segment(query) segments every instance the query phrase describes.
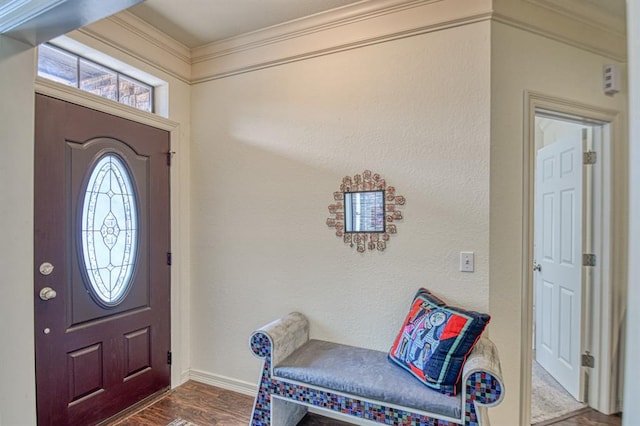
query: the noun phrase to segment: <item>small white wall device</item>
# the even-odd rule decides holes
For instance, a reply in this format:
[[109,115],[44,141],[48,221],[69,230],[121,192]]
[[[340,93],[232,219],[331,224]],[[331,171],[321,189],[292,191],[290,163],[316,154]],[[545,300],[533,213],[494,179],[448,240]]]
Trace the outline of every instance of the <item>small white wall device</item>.
[[460,252],[460,271],[463,272],[474,272],[474,253],[472,252]]
[[603,90],[606,95],[612,96],[620,91],[620,70],[618,65],[614,64],[608,64],[603,66]]

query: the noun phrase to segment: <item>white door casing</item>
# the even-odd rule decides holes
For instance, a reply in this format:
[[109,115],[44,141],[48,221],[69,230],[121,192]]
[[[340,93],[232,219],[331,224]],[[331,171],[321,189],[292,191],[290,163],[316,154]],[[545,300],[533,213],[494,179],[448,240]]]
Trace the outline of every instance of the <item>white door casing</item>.
[[614,259],[612,252],[624,253],[625,242],[624,238],[614,238],[616,227],[613,223],[615,207],[623,209],[624,197],[614,197],[614,186],[624,181],[625,158],[624,127],[623,116],[620,111],[527,90],[524,97],[524,180],[523,185],[525,197],[522,230],[524,255],[521,260],[522,292],[520,395],[520,407],[519,424],[531,424],[532,375],[531,364],[534,360],[535,347],[531,346],[534,341],[536,274],[531,269],[535,259],[534,240],[535,186],[536,153],[538,148],[536,118],[540,116],[583,123],[588,127],[594,125],[592,136],[593,150],[597,152],[597,162],[590,166],[583,166],[584,170],[592,169],[593,195],[585,209],[592,209],[592,221],[582,226],[592,226],[592,246],[582,248],[595,254],[597,259],[595,267],[584,267],[583,271],[591,271],[589,276],[583,276],[583,285],[592,287],[590,301],[583,301],[583,322],[585,317],[589,319],[584,325],[589,328],[583,330],[582,350],[590,350],[594,357],[594,368],[582,368],[585,398],[591,407],[605,414],[619,413],[621,375],[617,373],[621,368],[620,354],[621,344],[616,335],[624,311],[621,299],[621,288],[613,283],[625,281],[626,277],[620,267],[625,262],[621,255]]
[[556,142],[537,151],[535,179],[535,211],[534,218],[535,262],[539,267],[534,274],[535,285],[536,345],[536,359],[576,400],[582,400],[581,366],[582,262],[583,182],[583,141],[574,139]]

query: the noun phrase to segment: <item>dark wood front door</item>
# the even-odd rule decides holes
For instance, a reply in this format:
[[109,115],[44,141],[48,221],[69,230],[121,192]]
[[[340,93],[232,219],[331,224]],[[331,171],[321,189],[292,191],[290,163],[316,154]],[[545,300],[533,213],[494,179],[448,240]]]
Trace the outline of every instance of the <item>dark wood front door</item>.
[[35,259],[34,284],[37,401],[38,425],[93,425],[151,395],[170,386],[168,355],[170,348],[170,273],[168,255],[170,251],[169,172],[166,155],[169,150],[169,132],[41,95],[36,95],[35,149]]

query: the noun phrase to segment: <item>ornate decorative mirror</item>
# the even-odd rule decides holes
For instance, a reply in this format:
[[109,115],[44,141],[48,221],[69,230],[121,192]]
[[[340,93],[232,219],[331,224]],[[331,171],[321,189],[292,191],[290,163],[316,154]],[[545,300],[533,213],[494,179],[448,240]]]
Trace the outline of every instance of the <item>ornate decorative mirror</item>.
[[356,248],[358,252],[362,253],[368,250],[384,251],[390,236],[397,233],[397,228],[394,222],[402,220],[403,216],[399,208],[405,204],[405,197],[397,195],[394,186],[386,186],[386,181],[377,173],[366,170],[361,174],[344,177],[338,191],[334,192],[334,203],[329,205],[328,209],[331,215],[326,222],[330,228],[335,228],[336,236],[342,238],[345,243]]

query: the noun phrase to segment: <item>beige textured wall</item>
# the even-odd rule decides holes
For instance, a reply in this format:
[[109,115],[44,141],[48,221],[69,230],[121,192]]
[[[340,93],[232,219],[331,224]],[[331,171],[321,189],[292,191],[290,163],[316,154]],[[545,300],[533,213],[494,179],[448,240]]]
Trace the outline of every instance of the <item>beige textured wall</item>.
[[[519,415],[521,360],[522,279],[523,267],[523,219],[528,213],[523,210],[524,154],[524,97],[526,90],[604,108],[620,111],[621,124],[625,124],[626,98],[624,91],[612,98],[602,93],[602,66],[613,60],[499,23],[493,23],[491,33],[492,46],[491,63],[491,134],[490,257],[490,310],[493,315],[492,338],[499,346],[507,391],[505,401],[492,412],[492,421],[498,424],[511,425]],[[625,226],[626,144],[625,127],[621,126],[614,142],[614,221],[613,239],[617,256],[614,261],[614,283],[625,286],[625,276],[619,272],[624,270],[626,230]]]
[[33,129],[34,104],[33,79],[34,50],[5,36],[0,36],[0,144],[2,151],[0,158],[0,233],[3,243],[0,247],[1,286],[3,293],[0,299],[0,310],[3,319],[0,323],[0,339],[3,343],[0,352],[0,425],[26,425],[35,424],[35,386],[33,324]]
[[[195,370],[256,384],[260,365],[248,349],[248,338],[253,329],[296,309],[310,317],[312,336],[385,351],[389,348],[418,286],[427,286],[451,302],[485,312],[489,307],[488,255],[489,241],[489,22],[484,22],[388,42],[204,83],[193,87],[192,122],[193,247],[192,252],[192,365]],[[407,199],[403,219],[385,251],[359,254],[345,244],[325,224],[333,194],[344,176],[363,172],[366,168],[379,173]],[[476,252],[476,273],[458,272],[459,250]]]

